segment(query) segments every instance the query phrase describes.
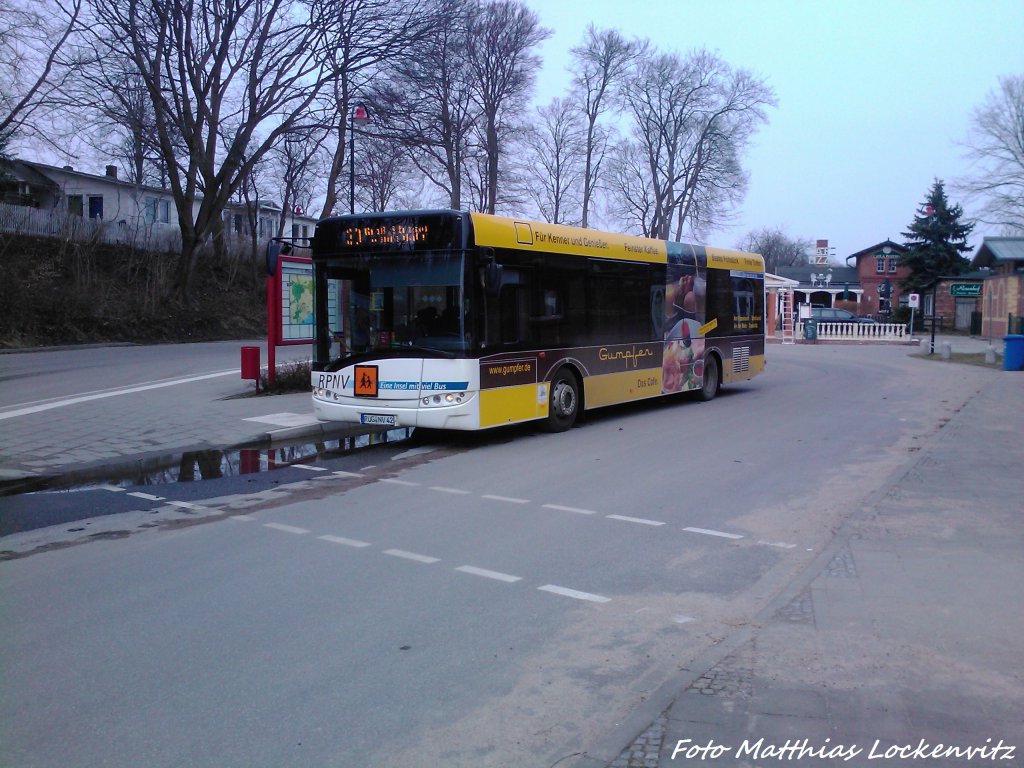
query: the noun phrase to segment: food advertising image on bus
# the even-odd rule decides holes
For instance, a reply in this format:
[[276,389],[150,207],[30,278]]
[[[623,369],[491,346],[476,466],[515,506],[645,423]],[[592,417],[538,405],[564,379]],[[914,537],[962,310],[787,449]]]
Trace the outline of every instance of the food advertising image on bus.
[[378,425],[473,430],[538,419],[553,432],[570,428],[583,410],[692,390],[709,401],[722,385],[754,377],[764,366],[764,269],[760,255],[492,215],[451,211],[413,211],[333,217],[319,222],[313,241],[315,347],[312,380],[315,413],[321,419]]

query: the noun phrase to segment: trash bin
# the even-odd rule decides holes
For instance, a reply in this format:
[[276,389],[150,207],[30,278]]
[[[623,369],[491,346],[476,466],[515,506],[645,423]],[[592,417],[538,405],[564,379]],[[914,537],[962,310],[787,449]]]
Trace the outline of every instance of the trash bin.
[[253,379],[258,380],[260,372],[260,348],[255,346],[243,346],[241,349],[241,379]]
[[816,341],[817,337],[817,320],[814,318],[807,318],[804,322],[804,339],[809,340]]
[[1024,335],[1011,334],[1004,337],[1004,349],[1003,370],[1008,371],[1015,371],[1024,370]]

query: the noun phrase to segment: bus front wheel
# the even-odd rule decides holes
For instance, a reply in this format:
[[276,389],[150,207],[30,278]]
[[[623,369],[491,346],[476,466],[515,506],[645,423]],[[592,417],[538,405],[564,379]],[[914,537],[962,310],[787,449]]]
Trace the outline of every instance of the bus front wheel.
[[709,401],[713,399],[717,393],[720,386],[721,379],[718,359],[714,354],[709,354],[704,361],[702,383],[700,392],[700,396],[703,401]]
[[570,370],[563,368],[557,372],[551,382],[549,394],[549,413],[545,425],[548,431],[555,432],[565,431],[572,427],[578,416],[580,400],[579,393],[579,385],[576,378]]

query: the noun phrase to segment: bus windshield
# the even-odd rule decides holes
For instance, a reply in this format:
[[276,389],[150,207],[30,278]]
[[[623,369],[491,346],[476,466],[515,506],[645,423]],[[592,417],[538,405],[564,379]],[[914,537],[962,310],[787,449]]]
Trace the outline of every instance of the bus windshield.
[[388,352],[394,354],[406,352],[420,356],[425,353],[459,357],[466,352],[468,345],[463,278],[464,256],[461,252],[442,252],[396,253],[352,253],[330,258],[320,267],[321,279],[327,279],[331,338],[331,363],[355,354]]

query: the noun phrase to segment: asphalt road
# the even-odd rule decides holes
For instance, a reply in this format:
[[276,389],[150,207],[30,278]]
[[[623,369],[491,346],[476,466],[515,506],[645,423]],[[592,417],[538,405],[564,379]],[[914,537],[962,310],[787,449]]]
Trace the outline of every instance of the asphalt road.
[[[219,766],[524,766],[571,765],[640,710],[668,704],[687,665],[753,618],[827,543],[840,522],[889,479],[992,372],[909,359],[906,348],[772,346],[766,374],[707,403],[673,401],[603,411],[570,432],[551,436],[525,428],[468,437],[422,436],[412,445],[310,463],[319,469],[292,468],[285,484],[267,474],[243,495],[190,485],[188,498],[226,513],[175,525],[147,527],[139,512],[93,542],[0,563],[0,612],[7,626],[0,648],[4,761],[12,765]],[[149,491],[174,500],[185,486],[167,485]]]

